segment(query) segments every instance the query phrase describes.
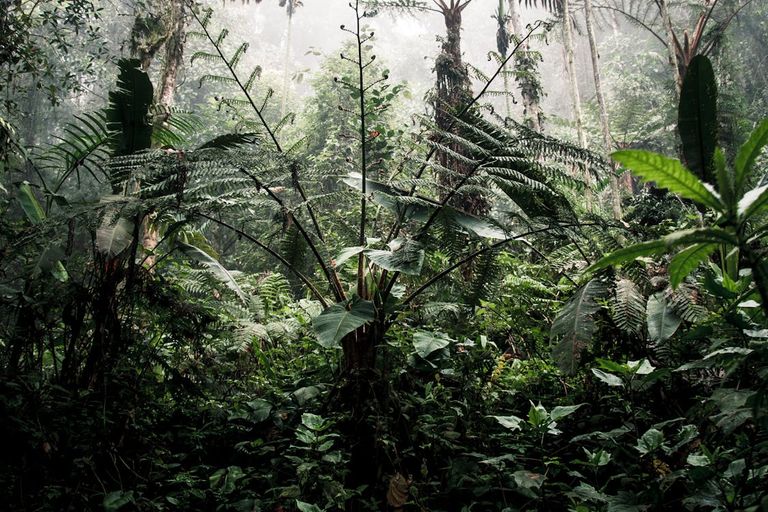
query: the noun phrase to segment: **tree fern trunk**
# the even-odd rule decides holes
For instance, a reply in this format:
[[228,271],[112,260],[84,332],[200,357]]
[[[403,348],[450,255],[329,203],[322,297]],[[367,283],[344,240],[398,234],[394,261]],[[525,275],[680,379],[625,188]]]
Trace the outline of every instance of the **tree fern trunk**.
[[[530,48],[527,40],[519,49],[515,61],[516,68],[520,73],[516,80],[519,84],[524,110],[525,119],[528,123],[530,128],[536,131],[541,131],[543,120],[543,113],[539,101],[539,86],[532,75],[535,70],[531,69],[533,64],[529,54]],[[520,38],[524,36],[521,18],[517,4],[518,0],[508,0],[509,8],[508,23],[510,28],[509,32]]]

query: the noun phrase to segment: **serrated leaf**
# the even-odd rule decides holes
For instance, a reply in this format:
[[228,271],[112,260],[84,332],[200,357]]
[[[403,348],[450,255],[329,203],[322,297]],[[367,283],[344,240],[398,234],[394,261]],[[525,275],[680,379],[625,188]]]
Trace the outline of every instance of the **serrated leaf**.
[[647,322],[649,339],[654,342],[659,342],[667,340],[676,332],[682,321],[671,309],[662,291],[649,297],[647,304]]
[[339,342],[348,334],[352,332],[375,319],[375,309],[372,301],[363,300],[355,296],[352,300],[335,304],[325,310],[312,321],[319,344],[326,348],[334,348],[339,346]]
[[626,167],[646,181],[655,182],[659,187],[667,189],[674,193],[718,211],[723,211],[724,207],[721,200],[708,186],[682,165],[679,160],[671,159],[656,153],[640,150],[623,150],[612,154],[613,159]]
[[700,243],[691,246],[677,253],[671,260],[668,270],[671,285],[673,289],[678,287],[681,282],[715,251],[719,247],[715,244]]
[[737,193],[741,191],[747,179],[753,164],[765,146],[768,145],[768,119],[762,121],[756,129],[751,134],[747,142],[743,144],[739,150],[734,163],[735,183]]

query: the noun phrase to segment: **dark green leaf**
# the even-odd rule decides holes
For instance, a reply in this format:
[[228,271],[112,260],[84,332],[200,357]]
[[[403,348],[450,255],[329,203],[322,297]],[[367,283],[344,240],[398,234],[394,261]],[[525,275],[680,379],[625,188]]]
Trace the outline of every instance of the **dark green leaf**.
[[319,344],[326,348],[336,348],[343,337],[375,319],[375,309],[372,302],[356,297],[349,301],[332,305],[314,319],[313,324]]
[[718,245],[713,244],[700,243],[691,246],[677,253],[671,260],[668,271],[670,278],[670,283],[673,288],[677,288],[680,283],[718,248]]
[[717,130],[717,87],[714,73],[711,63],[707,57],[702,55],[697,55],[689,63],[681,91],[678,113],[678,126],[682,143],[682,150],[688,167],[703,181],[712,182],[711,165],[716,146]]

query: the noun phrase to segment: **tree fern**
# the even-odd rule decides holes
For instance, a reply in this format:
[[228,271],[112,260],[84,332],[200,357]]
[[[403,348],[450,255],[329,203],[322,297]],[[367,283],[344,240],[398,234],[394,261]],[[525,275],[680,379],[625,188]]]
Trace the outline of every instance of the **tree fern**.
[[629,334],[638,335],[642,334],[645,323],[645,298],[635,283],[631,280],[625,278],[621,278],[616,281],[611,311],[613,321],[619,329]]

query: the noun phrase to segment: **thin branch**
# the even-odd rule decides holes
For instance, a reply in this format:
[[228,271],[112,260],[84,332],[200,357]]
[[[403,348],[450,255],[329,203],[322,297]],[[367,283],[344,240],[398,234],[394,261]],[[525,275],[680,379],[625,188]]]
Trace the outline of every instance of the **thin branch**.
[[319,301],[324,308],[328,308],[328,303],[312,283],[307,276],[306,276],[292,265],[281,255],[249,234],[224,221],[200,212],[194,212],[194,214],[215,223],[232,231],[253,243],[280,261],[286,268],[300,279],[308,288],[311,292]]

